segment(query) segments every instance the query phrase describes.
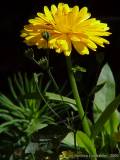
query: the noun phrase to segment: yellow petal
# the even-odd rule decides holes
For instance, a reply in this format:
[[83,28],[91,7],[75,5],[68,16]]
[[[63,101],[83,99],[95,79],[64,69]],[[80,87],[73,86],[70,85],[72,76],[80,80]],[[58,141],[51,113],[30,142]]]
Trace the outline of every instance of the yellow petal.
[[77,35],[76,37],[74,34],[70,36],[71,41],[80,41],[80,37],[79,39]]
[[59,3],[58,5],[58,9],[61,10],[63,9],[64,3]]
[[82,39],[82,42],[86,44],[88,47],[94,51],[96,51],[97,45],[95,43],[88,39]]
[[44,23],[46,22],[42,19],[38,17],[37,17],[33,19],[29,19],[28,22],[34,25],[46,24]]
[[35,36],[28,36],[24,39],[29,40]]
[[57,48],[56,51],[57,53],[61,53],[61,49],[59,48]]
[[89,51],[85,44],[84,44],[80,42],[73,42],[73,45],[77,52],[82,55],[89,54]]
[[106,32],[102,31],[104,32],[100,31],[90,31],[92,32],[89,31],[85,33],[89,34],[88,35],[101,36],[108,36],[112,34],[110,32]]
[[69,56],[71,53],[71,51],[69,50],[65,51],[64,52],[65,56]]
[[47,6],[44,7],[44,12],[49,21],[51,21],[52,23],[53,19],[53,18],[50,11],[49,10]]
[[29,31],[27,32],[33,31],[34,27],[33,29],[33,25],[25,25],[24,28],[25,31]]
[[39,17],[43,20],[47,22],[49,22],[48,18],[45,16],[45,14],[38,12],[37,15]]
[[27,35],[25,32],[21,33],[20,37],[21,36],[22,37],[26,37]]
[[67,48],[68,48],[65,52],[64,50],[64,54],[67,56],[69,56],[71,54],[72,48],[71,42],[72,41],[68,40],[66,42],[68,46]]
[[57,43],[59,46],[60,48],[61,46],[61,49],[66,51],[70,49],[69,48],[68,44],[66,40],[58,40]]
[[108,44],[109,44],[109,41],[103,38],[95,36],[91,36],[90,39],[94,42],[102,47],[104,47],[103,43]]
[[58,6],[58,14],[62,15],[62,14],[64,3],[59,3]]
[[88,8],[86,7],[82,7],[84,8],[81,8],[80,12],[79,12],[81,16],[81,17],[85,15],[86,13],[87,15]]
[[64,4],[63,9],[64,14],[68,14],[66,13],[70,12],[70,8],[69,8],[68,4]]
[[53,15],[55,15],[57,11],[57,7],[55,5],[51,5],[51,11]]
[[87,7],[83,7],[80,11],[79,13],[80,21],[83,20],[89,19],[88,18],[92,15],[89,13],[87,13],[88,9]]
[[79,12],[79,6],[75,6],[72,8],[72,12],[75,14]]

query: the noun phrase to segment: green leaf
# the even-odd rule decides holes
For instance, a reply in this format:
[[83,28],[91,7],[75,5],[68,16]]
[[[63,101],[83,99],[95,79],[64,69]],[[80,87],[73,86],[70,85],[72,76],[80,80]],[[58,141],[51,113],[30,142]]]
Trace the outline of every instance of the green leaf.
[[19,79],[18,79],[16,74],[14,74],[14,83],[18,89],[21,94],[25,94],[24,88],[22,84]]
[[22,74],[19,72],[18,72],[17,76],[18,74],[18,79],[20,84],[23,89],[24,89],[24,83]]
[[64,101],[62,102],[69,104],[76,112],[77,110],[76,104],[75,100],[64,96],[61,96],[61,95],[49,92],[46,92],[45,97],[46,95],[48,99],[56,101]]
[[19,99],[18,98],[14,89],[11,78],[8,78],[8,81],[10,89],[12,94],[15,99]]
[[25,73],[24,76],[25,86],[24,86],[27,94],[28,93],[30,92],[30,88],[29,81],[27,75],[27,73]]
[[102,89],[105,84],[105,82],[104,82],[100,84],[99,84],[93,88],[89,95],[89,97],[92,96],[97,92]]
[[41,122],[40,119],[33,119],[26,130],[27,134],[30,135],[39,130],[44,128],[48,126],[48,124],[44,123]]
[[[108,104],[109,104],[114,100],[115,96],[115,83],[113,75],[110,68],[108,64],[105,64],[102,69],[97,82],[97,86],[101,84],[105,84],[104,85],[101,90],[100,90],[97,92],[96,92],[94,100],[94,110],[96,110],[96,105],[98,109],[101,110],[102,113]],[[96,118],[97,118],[101,115],[98,114]]]
[[4,131],[8,130],[9,126],[13,125],[17,126],[19,122],[20,123],[28,123],[28,121],[27,120],[23,120],[16,119],[12,120],[8,122],[6,122],[0,125],[0,133],[4,132]]
[[[84,148],[88,154],[89,153],[91,155],[96,155],[96,149],[93,142],[91,140],[87,135],[86,133],[85,135],[85,133],[81,131],[77,131],[76,133],[76,146],[82,148]],[[62,142],[67,145],[72,147],[73,146],[75,145],[74,143],[74,139],[75,137],[73,132],[69,132],[71,133],[67,133],[69,134],[64,138]]]
[[24,110],[16,105],[8,98],[4,95],[2,94],[0,94],[0,104],[1,104],[5,107],[11,110],[18,112],[24,112]]
[[76,65],[76,66],[72,68],[72,70],[74,73],[79,72],[86,72],[86,69],[83,67]]
[[2,115],[0,112],[0,118],[5,119],[3,120],[9,121],[13,120],[13,117],[7,114],[2,113]]
[[91,140],[87,135],[86,133],[85,135],[85,133],[81,131],[77,131],[76,136],[76,140],[79,146],[83,147],[88,153],[92,155],[96,155],[96,149],[93,142]]
[[0,114],[5,113],[7,114],[8,113],[9,115],[9,111],[5,109],[0,109]]
[[37,150],[38,152],[39,150],[39,143],[36,143],[30,142],[26,148],[25,151],[26,154],[29,153],[35,154]]
[[101,115],[94,125],[92,129],[92,133],[93,137],[96,137],[101,130],[102,130],[104,126],[107,121],[108,119],[109,121],[109,119],[113,113],[114,111],[115,113],[115,111],[120,104],[120,95],[118,95],[106,108]]
[[106,130],[109,135],[112,135],[113,133],[118,131],[118,126],[120,122],[119,118],[120,116],[120,115],[118,111],[115,111],[110,118],[105,124],[104,126],[104,130]]
[[[108,64],[105,64],[102,69],[98,79],[97,85],[99,85],[105,83],[103,87],[96,93],[95,92],[94,105],[94,120],[97,121],[102,114],[102,113],[106,108],[115,98],[115,81],[111,70]],[[111,114],[112,113],[108,114],[106,112],[106,114],[104,118],[106,120],[106,119],[109,121],[107,121],[103,121],[107,123],[105,124],[104,128],[104,132],[105,131],[110,135],[112,135],[112,133],[117,131],[117,129],[119,122],[119,116],[118,116],[119,114],[117,110],[115,113]],[[99,126],[102,127],[103,123],[102,125],[103,119],[102,122],[100,122]]]
[[11,92],[14,98],[23,109],[23,104],[21,102],[18,98],[14,88],[12,82],[11,78],[8,78],[8,81]]
[[[63,143],[69,146],[74,146],[75,145],[74,140],[74,133],[73,132],[69,132],[65,138],[63,139],[62,143]],[[78,144],[77,145],[78,147]]]

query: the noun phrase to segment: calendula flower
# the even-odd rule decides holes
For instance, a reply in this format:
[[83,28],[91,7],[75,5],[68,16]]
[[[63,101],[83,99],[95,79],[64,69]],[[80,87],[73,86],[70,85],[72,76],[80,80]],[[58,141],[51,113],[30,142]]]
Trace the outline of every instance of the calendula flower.
[[[96,51],[98,45],[104,48],[104,44],[109,44],[109,41],[103,38],[104,36],[108,36],[112,33],[108,32],[109,28],[106,23],[101,23],[100,20],[96,20],[96,18],[91,18],[90,19],[91,15],[88,11],[87,7],[83,7],[82,9],[79,9],[79,6],[75,6],[72,8],[67,5],[69,4],[59,3],[57,7],[55,5],[51,5],[51,9],[50,11],[46,5],[44,8],[44,13],[37,13],[37,17],[29,20],[29,24],[25,26],[23,31],[22,32],[21,36],[25,38],[25,42],[29,45],[37,45],[39,49],[40,48],[44,48],[48,47],[54,49],[59,53],[63,52],[66,56],[70,56],[72,49],[72,45],[76,50],[76,51],[82,55],[87,54],[89,54],[89,48],[93,50],[94,51]],[[46,37],[42,35],[45,34],[49,35],[47,39],[46,38]]]

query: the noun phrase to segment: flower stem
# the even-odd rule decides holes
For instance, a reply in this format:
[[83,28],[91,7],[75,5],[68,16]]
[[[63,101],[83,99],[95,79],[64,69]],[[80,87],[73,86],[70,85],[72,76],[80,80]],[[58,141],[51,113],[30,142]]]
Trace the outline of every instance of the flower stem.
[[66,56],[66,61],[68,74],[70,83],[72,90],[76,103],[79,115],[80,118],[82,122],[82,126],[85,133],[89,136],[91,135],[90,127],[89,126],[86,116],[85,116],[81,101],[78,91],[77,86],[74,75],[72,71],[72,67],[71,58],[70,56]]

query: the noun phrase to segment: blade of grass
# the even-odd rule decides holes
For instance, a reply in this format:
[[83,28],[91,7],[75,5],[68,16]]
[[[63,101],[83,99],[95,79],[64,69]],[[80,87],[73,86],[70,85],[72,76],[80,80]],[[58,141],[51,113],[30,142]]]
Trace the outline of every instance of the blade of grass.
[[29,93],[30,91],[30,85],[28,80],[27,73],[24,74],[25,86],[26,92]]
[[11,91],[13,96],[20,106],[20,107],[24,108],[24,107],[22,103],[18,98],[16,93],[13,87],[13,86],[11,78],[8,78],[8,81],[10,88]]
[[43,95],[40,90],[38,85],[38,81],[36,73],[34,73],[34,79],[38,93],[43,101],[45,102],[45,105],[46,103],[49,108],[53,113],[54,114],[59,118],[59,116],[52,108],[49,104],[48,102]]
[[23,96],[25,93],[24,89],[20,84],[18,81],[18,80],[15,74],[14,75],[14,81],[18,89]]
[[10,121],[13,120],[13,117],[7,114],[2,113],[1,115],[0,113],[0,118],[6,120],[6,121]]
[[25,115],[25,109],[20,107],[16,105],[9,99],[4,95],[2,93],[0,96],[0,104],[4,106],[6,110],[7,109],[10,110],[12,113],[12,111],[17,112],[15,113],[21,116],[23,116],[24,113]]
[[18,74],[18,78],[19,82],[23,89],[24,89],[24,83],[23,78],[20,72],[18,72],[17,76]]
[[24,122],[28,123],[30,121],[24,120],[19,119],[21,120],[18,119],[16,119],[2,124],[0,126],[0,133],[4,132],[4,130],[5,130],[11,125],[16,125],[14,126],[18,125],[18,121],[20,123]]

